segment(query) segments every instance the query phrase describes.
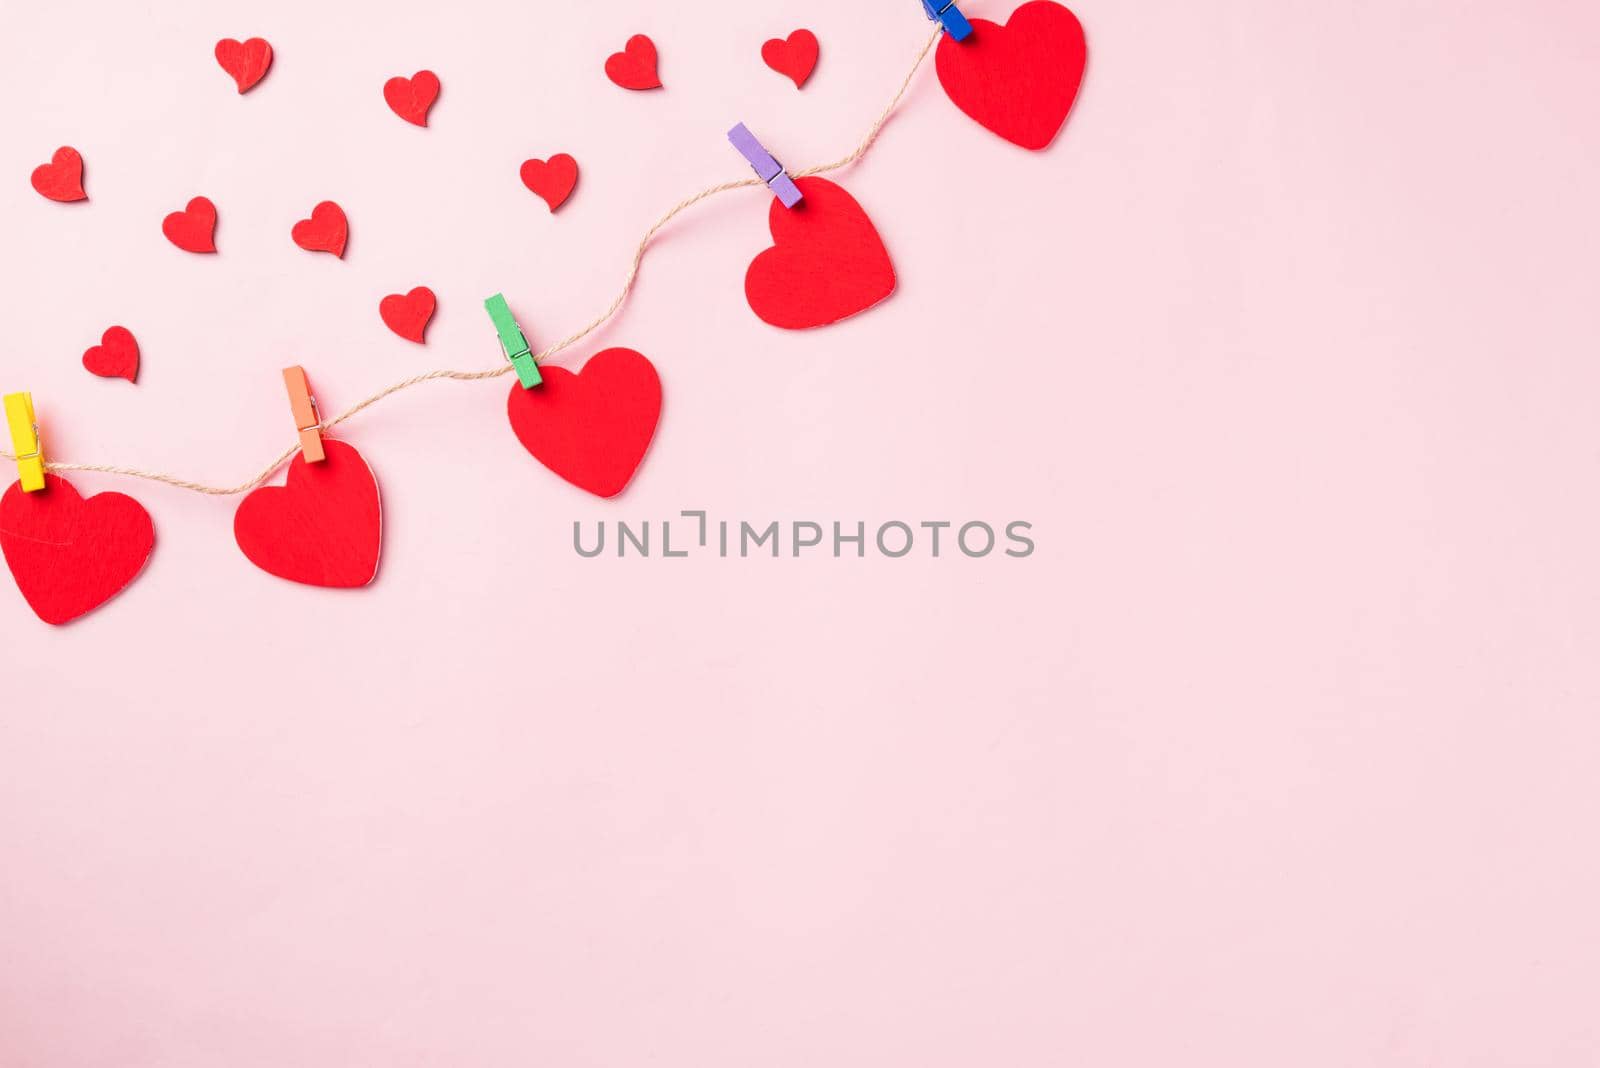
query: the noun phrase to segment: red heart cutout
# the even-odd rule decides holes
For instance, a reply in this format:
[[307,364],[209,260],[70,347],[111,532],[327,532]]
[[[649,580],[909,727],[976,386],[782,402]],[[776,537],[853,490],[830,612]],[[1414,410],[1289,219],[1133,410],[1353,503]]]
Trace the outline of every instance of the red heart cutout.
[[647,36],[640,34],[630,38],[622,52],[612,54],[605,63],[605,72],[613,83],[625,89],[636,90],[647,90],[663,87],[658,75],[658,54],[653,41]]
[[577,374],[555,366],[542,369],[543,384],[528,390],[513,383],[508,400],[508,415],[512,428],[525,448],[551,471],[578,487],[604,498],[614,497],[626,487],[647,451],[658,423],[661,405],[661,383],[653,365],[637,351],[615,347],[594,355]]
[[1031,0],[1015,10],[1005,27],[983,19],[972,19],[973,33],[964,43],[945,35],[936,52],[937,74],[949,97],[966,114],[1001,137],[1026,149],[1041,150],[1050,144],[1066,120],[1082,82],[1087,54],[1083,28],[1072,11],[1051,0]]
[[262,487],[248,494],[237,509],[233,525],[237,544],[251,562],[272,575],[302,584],[335,588],[354,588],[368,585],[376,576],[381,546],[381,510],[376,480],[365,460],[352,445],[324,437],[325,460],[312,464],[296,454],[283,487]]
[[333,201],[324,201],[315,206],[309,218],[299,221],[292,227],[291,236],[295,244],[308,251],[330,253],[341,259],[345,249],[348,233],[347,219],[341,207]]
[[139,366],[140,352],[135,336],[123,326],[113,326],[104,331],[101,343],[86,350],[82,358],[83,367],[99,377],[121,377],[135,382]]
[[407,122],[423,127],[428,125],[428,113],[439,94],[441,85],[437,76],[429,70],[418,71],[411,79],[397,76],[390,78],[385,84],[383,90],[384,99],[392,111]]
[[384,297],[380,303],[380,315],[389,329],[402,338],[420,344],[425,344],[425,330],[436,308],[436,298],[431,289],[420,285],[404,295],[394,294]]
[[819,177],[797,179],[804,200],[791,210],[774,198],[769,212],[769,226],[775,245],[755,257],[747,272],[745,287],[749,305],[764,322],[787,329],[804,329],[830,324],[866,310],[888,297],[896,287],[896,275],[886,248],[868,216],[850,194],[837,184]]
[[797,29],[785,39],[773,39],[766,41],[761,50],[762,59],[771,69],[792,79],[797,88],[802,88],[813,72],[819,57],[819,43],[813,32],[806,29]]
[[82,185],[83,160],[78,151],[68,146],[63,146],[54,153],[50,162],[36,167],[31,174],[31,184],[35,190],[48,199],[59,202],[70,202],[88,199]]
[[217,62],[234,80],[241,95],[257,84],[266,73],[272,62],[273,54],[270,44],[262,38],[252,38],[242,42],[231,39],[222,39],[215,45],[214,54]]
[[217,210],[210,200],[202,196],[196,196],[189,201],[184,211],[171,213],[165,217],[162,227],[164,235],[178,248],[194,253],[215,253],[214,230],[217,220]]
[[578,165],[572,156],[563,153],[552,156],[549,160],[529,159],[522,164],[520,171],[521,180],[530,190],[545,200],[552,214],[568,199],[576,185],[579,174]]
[[102,493],[84,500],[68,480],[46,473],[44,490],[25,493],[17,482],[0,499],[0,550],[26,602],[42,621],[58,626],[80,617],[125,589],[142,570],[153,548],[154,532],[150,516],[138,502],[120,493]]

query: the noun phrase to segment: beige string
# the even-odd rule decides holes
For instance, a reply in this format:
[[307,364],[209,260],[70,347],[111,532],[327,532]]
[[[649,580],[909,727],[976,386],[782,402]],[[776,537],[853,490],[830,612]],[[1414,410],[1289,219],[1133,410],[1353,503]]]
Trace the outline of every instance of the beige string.
[[[684,199],[658,219],[637,245],[623,287],[607,309],[587,325],[535,355],[535,361],[539,364],[590,336],[604,325],[621,309],[636,283],[647,248],[659,232],[684,211],[720,193],[764,184],[756,177],[719,184]],[[47,462],[46,470],[90,472],[138,478],[207,495],[230,496],[248,492],[266,481],[299,451],[298,443],[286,449],[255,476],[237,486],[219,487],[184,479],[168,474],[121,466]],[[794,179],[841,170],[859,161],[872,147],[909,88],[914,77],[943,31],[936,30],[919,52],[906,77],[860,143],[849,154],[834,162],[792,172]],[[320,426],[328,431],[388,397],[422,383],[438,380],[474,381],[501,377],[514,369],[508,361],[495,368],[481,371],[434,370],[391,384],[360,401]],[[15,461],[16,456],[0,449],[0,457]]]

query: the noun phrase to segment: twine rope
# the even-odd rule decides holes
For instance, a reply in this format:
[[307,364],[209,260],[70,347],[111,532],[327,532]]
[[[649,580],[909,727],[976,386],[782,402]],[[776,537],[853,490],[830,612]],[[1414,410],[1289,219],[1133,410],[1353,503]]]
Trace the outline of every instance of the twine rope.
[[[578,330],[535,355],[535,362],[540,364],[594,334],[618,313],[635,287],[647,249],[656,236],[678,216],[705,200],[729,191],[763,185],[762,180],[752,177],[712,186],[686,198],[666,212],[647,231],[635,249],[622,289],[604,312]],[[283,451],[255,476],[235,486],[217,486],[185,479],[166,473],[116,465],[46,462],[46,470],[54,472],[89,472],[136,478],[210,496],[232,496],[246,493],[263,484],[301,449],[298,442]],[[937,28],[921,49],[899,88],[853,151],[838,160],[791,173],[791,177],[799,178],[835,172],[857,163],[872,148],[943,31]],[[498,378],[515,370],[508,361],[494,368],[478,371],[438,369],[413,376],[380,389],[319,426],[322,431],[329,431],[385,399],[423,383],[440,380],[475,381]],[[16,455],[0,448],[0,457],[15,462]]]

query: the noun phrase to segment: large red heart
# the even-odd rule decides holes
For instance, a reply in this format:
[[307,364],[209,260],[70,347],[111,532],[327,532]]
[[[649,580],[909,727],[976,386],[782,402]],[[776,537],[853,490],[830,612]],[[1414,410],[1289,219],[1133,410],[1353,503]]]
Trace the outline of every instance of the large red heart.
[[389,79],[383,87],[384,99],[394,113],[406,121],[426,128],[428,113],[439,94],[441,85],[437,76],[429,70],[421,70],[410,78],[396,76]]
[[45,490],[25,493],[17,482],[0,499],[0,549],[25,600],[40,619],[52,625],[65,624],[97,607],[127,587],[143,568],[153,548],[154,532],[150,516],[137,501],[120,493],[103,493],[85,499],[63,478],[47,473]]
[[788,329],[804,329],[830,324],[866,310],[890,296],[897,282],[891,259],[869,217],[849,193],[835,183],[819,177],[797,179],[804,200],[792,210],[773,198],[768,221],[775,245],[758,255],[747,270],[745,289],[750,306],[765,323]]
[[219,40],[215,47],[214,54],[218,63],[235,81],[241,95],[257,84],[266,73],[272,62],[273,54],[270,44],[262,38],[252,38],[242,42],[231,39]]
[[368,585],[376,575],[381,547],[381,513],[377,482],[365,460],[352,445],[324,437],[325,460],[312,464],[298,454],[291,463],[284,487],[260,487],[242,500],[234,519],[235,540],[247,558],[262,570],[290,581],[322,587],[353,588]]
[[139,366],[140,352],[135,336],[123,326],[112,326],[103,333],[101,343],[86,350],[82,358],[83,367],[99,377],[121,377],[135,382]]
[[508,415],[512,428],[525,448],[553,472],[580,488],[604,498],[614,497],[626,487],[647,451],[660,417],[661,383],[653,365],[637,351],[617,347],[594,355],[577,374],[558,367],[542,368],[543,384],[528,390],[513,383],[508,401]]
[[398,336],[419,344],[425,344],[425,330],[436,308],[436,297],[429,287],[417,286],[404,295],[392,294],[385,297],[380,301],[380,316],[388,327]]
[[569,197],[578,181],[579,169],[573,157],[565,153],[552,156],[549,160],[529,159],[522,164],[520,171],[521,180],[533,192],[545,200],[551,212],[557,210]]
[[787,39],[772,39],[765,42],[761,50],[762,59],[772,69],[791,78],[798,89],[802,87],[814,71],[819,55],[819,42],[811,30],[799,29],[791,33]]
[[31,174],[31,184],[35,190],[48,199],[60,202],[70,202],[88,199],[82,185],[83,160],[78,151],[69,146],[63,146],[54,153],[50,163],[38,165]]
[[951,100],[965,113],[996,134],[1026,149],[1039,150],[1049,145],[1066,120],[1081,85],[1086,61],[1086,42],[1081,23],[1070,10],[1051,0],[1032,0],[1018,8],[1004,26],[983,19],[972,19],[973,33],[962,43],[946,35],[937,47],[936,64],[939,78]]
[[640,34],[630,38],[622,52],[612,54],[605,63],[605,71],[610,81],[623,88],[633,90],[648,90],[662,87],[658,72],[658,54],[653,41],[647,36]]
[[189,200],[184,211],[170,213],[165,217],[162,227],[163,234],[178,248],[195,253],[215,253],[214,232],[217,220],[217,210],[207,197],[199,196]]
[[291,237],[295,244],[305,250],[327,252],[342,258],[348,235],[348,222],[342,208],[334,201],[324,201],[315,206],[309,218],[296,222],[292,228]]

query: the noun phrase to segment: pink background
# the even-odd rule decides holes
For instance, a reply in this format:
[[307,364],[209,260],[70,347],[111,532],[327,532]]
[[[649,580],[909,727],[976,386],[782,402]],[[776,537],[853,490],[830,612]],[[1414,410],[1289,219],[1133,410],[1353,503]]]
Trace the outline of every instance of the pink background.
[[[875,152],[843,179],[879,224],[901,274],[893,300],[849,324],[801,336],[765,328],[742,301],[744,266],[765,243],[766,193],[747,189],[698,208],[654,248],[635,298],[599,343],[636,346],[661,368],[669,405],[652,455],[621,500],[586,498],[522,452],[503,419],[506,384],[436,384],[387,403],[347,428],[381,479],[387,520],[380,580],[359,594],[300,589],[252,569],[231,541],[232,504],[114,478],[75,476],[80,489],[132,492],[155,517],[157,553],[126,595],[68,629],[46,628],[0,583],[0,1063],[9,1068],[580,1066],[1570,1066],[1600,1062],[1600,866],[1594,846],[1600,723],[1600,362],[1597,357],[1600,14],[1592,3],[1076,0],[1092,44],[1089,82],[1064,136],[1042,156],[1013,149],[966,120],[925,69]],[[770,2],[9,3],[0,40],[5,389],[33,390],[55,459],[136,464],[214,481],[242,480],[292,438],[278,368],[302,361],[331,409],[420,369],[493,367],[499,352],[479,302],[503,289],[538,345],[574,330],[612,298],[637,235],[679,196],[747,172],[722,137],[741,118],[796,167],[846,153],[887,99],[928,32],[915,0]],[[569,544],[574,519],[661,520],[693,507],[729,519],[1033,521],[1033,559],[579,560]],[[220,206],[219,257],[183,255],[160,238],[160,218],[200,192]],[[634,31],[655,36],[667,90],[630,95],[603,80],[601,62]],[[823,62],[803,94],[759,63],[760,42],[804,24],[822,38]],[[561,150],[582,162],[580,190],[556,218],[517,182],[520,161]],[[146,353],[138,386],[89,377],[78,357],[113,322],[133,328]],[[60,207],[33,194],[27,173],[64,142],[85,152],[90,204]],[[217,38],[253,34],[278,50],[268,79],[242,99],[210,58]],[[426,349],[382,329],[377,300],[424,283],[441,299]],[[352,217],[347,261],[296,250],[288,227],[327,197]],[[429,66],[445,85],[426,132],[385,110],[382,81]],[[1004,17],[1009,2],[971,0],[969,14]]]

